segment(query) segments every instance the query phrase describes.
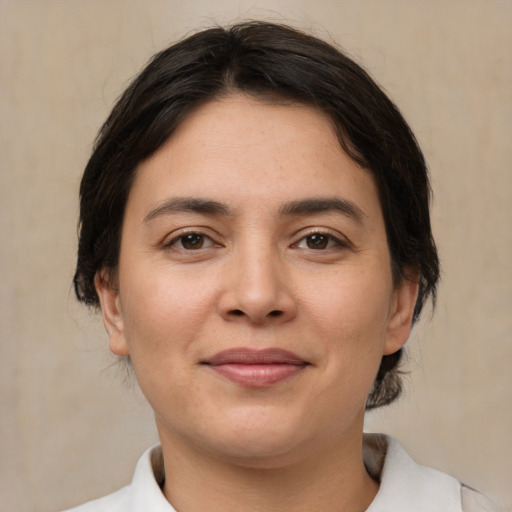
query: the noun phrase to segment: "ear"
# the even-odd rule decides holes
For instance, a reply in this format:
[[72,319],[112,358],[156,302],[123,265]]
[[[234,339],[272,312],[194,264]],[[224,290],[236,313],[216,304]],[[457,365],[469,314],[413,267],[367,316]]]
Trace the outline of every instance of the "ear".
[[115,354],[119,356],[129,356],[129,350],[124,333],[124,323],[122,313],[120,306],[119,291],[113,286],[106,269],[103,269],[96,273],[94,281],[96,291],[100,300],[101,309],[104,325],[109,337],[109,342],[110,350]]
[[394,290],[393,295],[388,322],[386,340],[384,346],[383,355],[388,355],[396,352],[406,343],[410,335],[412,327],[412,321],[418,293],[418,273],[415,269],[414,271],[406,271],[404,276],[399,284]]

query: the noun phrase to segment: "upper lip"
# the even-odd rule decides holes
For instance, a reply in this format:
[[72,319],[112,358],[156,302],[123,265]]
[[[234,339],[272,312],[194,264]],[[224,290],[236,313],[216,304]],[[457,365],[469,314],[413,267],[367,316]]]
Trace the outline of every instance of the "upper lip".
[[256,349],[245,348],[241,347],[224,350],[215,354],[201,363],[216,366],[230,364],[265,365],[276,364],[305,365],[309,363],[292,352],[278,348]]

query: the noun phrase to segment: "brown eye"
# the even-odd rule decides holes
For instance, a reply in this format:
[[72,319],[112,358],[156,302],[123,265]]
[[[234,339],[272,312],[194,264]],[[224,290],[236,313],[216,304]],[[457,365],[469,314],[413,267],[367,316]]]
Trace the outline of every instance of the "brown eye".
[[173,245],[180,247],[186,250],[199,250],[211,245],[211,239],[205,235],[198,233],[189,233],[184,235],[183,235],[176,239]]
[[294,246],[300,249],[304,249],[320,251],[338,248],[347,248],[348,244],[342,241],[336,237],[328,233],[319,232],[315,232],[308,235],[306,235]]
[[201,249],[204,245],[205,238],[203,235],[196,233],[191,233],[180,237],[181,244],[184,249],[190,250],[194,250]]
[[307,248],[319,250],[328,248],[331,237],[326,235],[320,234],[314,234],[306,237],[305,240]]

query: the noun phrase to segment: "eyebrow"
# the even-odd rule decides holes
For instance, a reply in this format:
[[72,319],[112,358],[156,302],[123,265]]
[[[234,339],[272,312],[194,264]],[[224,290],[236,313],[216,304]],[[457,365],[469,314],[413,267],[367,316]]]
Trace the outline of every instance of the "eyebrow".
[[350,218],[360,224],[362,224],[366,216],[362,209],[352,202],[344,199],[336,198],[307,198],[302,200],[292,201],[284,204],[280,209],[280,213],[286,216],[290,216],[337,211]]
[[187,212],[197,213],[218,216],[225,216],[230,214],[229,208],[225,205],[216,201],[206,199],[196,198],[177,197],[168,200],[153,209],[145,216],[144,221],[146,223],[158,217],[172,213]]
[[[301,215],[337,211],[359,223],[363,223],[366,216],[362,209],[350,201],[338,198],[307,198],[284,203],[279,209],[280,215],[287,216],[297,216]],[[231,211],[227,205],[213,200],[199,198],[177,197],[166,201],[154,208],[145,216],[144,221],[146,223],[158,217],[174,213],[190,212],[215,216],[227,216],[231,214]]]

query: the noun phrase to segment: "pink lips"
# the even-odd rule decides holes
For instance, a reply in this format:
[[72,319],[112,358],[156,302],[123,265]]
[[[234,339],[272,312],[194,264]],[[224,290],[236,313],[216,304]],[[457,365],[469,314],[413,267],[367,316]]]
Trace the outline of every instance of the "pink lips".
[[291,352],[280,349],[270,349],[258,350],[243,348],[236,348],[219,352],[202,364],[210,366],[213,370],[235,383],[247,387],[267,387],[295,375],[310,364]]

